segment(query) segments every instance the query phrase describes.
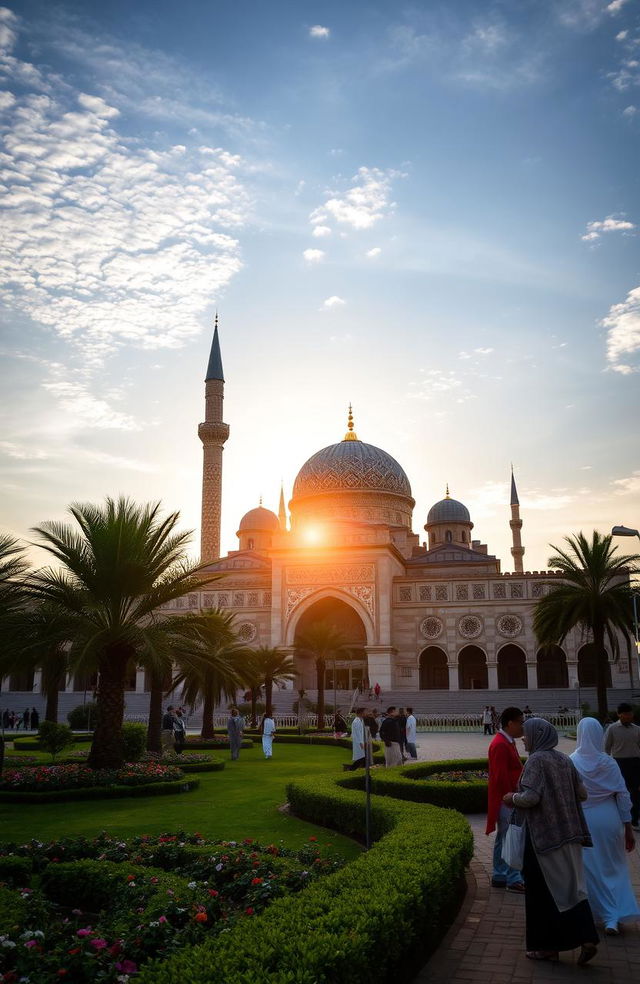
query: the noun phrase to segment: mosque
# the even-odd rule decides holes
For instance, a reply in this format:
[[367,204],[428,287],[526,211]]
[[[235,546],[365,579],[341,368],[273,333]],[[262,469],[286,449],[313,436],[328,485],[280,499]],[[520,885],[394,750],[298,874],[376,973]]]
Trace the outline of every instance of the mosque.
[[[295,656],[296,640],[312,622],[325,619],[338,627],[352,644],[351,658],[328,668],[326,686],[348,691],[379,684],[384,692],[450,691],[565,690],[594,687],[597,678],[591,641],[576,631],[559,647],[542,652],[537,644],[532,625],[533,607],[558,574],[523,570],[522,522],[515,480],[511,475],[510,515],[512,571],[502,571],[501,561],[473,536],[474,525],[468,507],[447,494],[429,509],[424,526],[426,541],[413,531],[415,503],[407,474],[391,454],[358,438],[350,408],[344,437],[311,455],[298,471],[287,513],[282,491],[278,515],[258,504],[238,521],[238,549],[220,558],[222,454],[230,429],[223,419],[224,376],[216,321],[205,384],[205,418],[198,431],[203,447],[201,556],[209,571],[224,574],[220,582],[188,600],[191,607],[221,607],[234,613],[241,638],[248,644],[279,647]],[[316,672],[311,662],[296,656],[297,689],[314,690]],[[623,658],[610,664],[610,687],[629,687],[629,665]]]
[[[413,530],[415,504],[408,475],[390,453],[358,438],[350,407],[344,437],[311,455],[300,467],[287,508],[281,491],[278,515],[259,504],[238,520],[238,549],[220,557],[221,502],[223,449],[231,431],[223,418],[224,381],[217,318],[205,381],[205,418],[197,430],[203,446],[201,557],[209,572],[224,575],[219,580],[165,606],[170,610],[220,607],[233,613],[240,638],[248,645],[278,647],[295,657],[297,679],[289,684],[289,707],[297,689],[313,695],[316,683],[313,661],[295,655],[297,640],[312,623],[325,619],[340,629],[349,644],[350,657],[327,667],[326,688],[350,693],[379,684],[383,693],[423,711],[477,709],[486,703],[504,706],[506,702],[530,703],[540,710],[556,710],[559,702],[573,708],[583,698],[595,706],[596,668],[591,640],[574,630],[561,646],[542,652],[533,633],[533,607],[558,574],[524,570],[520,509],[513,473],[509,507],[513,570],[503,571],[501,561],[473,536],[474,525],[468,507],[448,494],[430,507],[425,521],[426,540]],[[25,699],[43,709],[40,672],[15,674],[2,682],[3,706],[23,710]],[[149,681],[143,668],[133,668],[127,686],[127,714],[143,717],[148,713]],[[72,707],[91,697],[97,679],[69,675],[58,703],[61,721]],[[624,645],[619,660],[609,662],[610,706],[630,696],[631,672]]]

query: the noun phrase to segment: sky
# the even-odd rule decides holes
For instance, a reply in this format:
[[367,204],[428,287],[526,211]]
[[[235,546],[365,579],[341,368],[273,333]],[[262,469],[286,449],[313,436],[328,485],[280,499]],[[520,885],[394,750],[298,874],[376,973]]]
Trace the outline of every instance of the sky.
[[343,438],[350,401],[358,437],[393,454],[408,475],[416,501],[413,530],[421,534],[429,508],[449,491],[469,508],[477,537],[512,571],[509,490],[512,463],[520,497],[526,570],[546,570],[552,545],[571,533],[640,525],[640,251],[640,6],[636,0],[458,0],[452,2],[228,0],[25,0],[0,7],[0,320],[0,529],[30,543],[37,523],[65,518],[68,503],[122,495],[179,511],[198,555],[202,451],[196,429],[204,414],[204,378],[217,310],[225,378],[225,419],[232,431],[224,453],[222,547],[235,550],[240,517],[259,502],[276,511],[281,481],[289,499],[296,473],[314,452]]

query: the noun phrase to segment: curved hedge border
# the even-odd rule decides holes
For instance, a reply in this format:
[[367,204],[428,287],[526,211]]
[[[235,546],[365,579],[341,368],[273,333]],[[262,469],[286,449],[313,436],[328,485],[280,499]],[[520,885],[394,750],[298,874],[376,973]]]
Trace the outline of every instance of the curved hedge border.
[[[17,737],[11,738],[9,732],[5,732],[5,742],[12,742],[15,750],[30,751],[41,750],[40,742],[36,735],[25,738],[21,738]],[[92,740],[92,735],[87,733],[75,733],[72,735],[74,743],[90,743]]]
[[[372,797],[372,830],[379,843],[343,869],[317,882],[296,898],[274,902],[260,917],[247,920],[214,941],[194,947],[168,960],[147,964],[136,978],[137,984],[218,984],[222,981],[247,984],[365,984],[411,975],[438,943],[456,912],[463,892],[464,870],[473,853],[473,837],[467,821],[460,814],[426,805],[402,803]],[[297,816],[360,837],[364,828],[364,796],[345,787],[345,780],[326,775],[314,776],[290,783],[287,790],[292,810]]]
[[[326,746],[344,748],[351,751],[352,747],[352,742],[350,737],[344,738],[336,738],[332,735],[312,734],[301,735],[297,733],[293,734],[284,734],[281,731],[277,731],[274,740],[276,744],[296,744]],[[374,752],[373,759],[374,764],[384,764],[384,758],[383,745],[379,742],[373,741],[373,748]],[[253,738],[254,743],[260,743],[261,737],[259,735]]]
[[[453,809],[463,813],[486,813],[487,801],[487,782],[482,780],[464,782],[439,780],[420,782],[435,773],[450,771],[465,771],[488,768],[488,762],[486,758],[432,762],[384,770],[378,769],[371,770],[371,791],[379,795]],[[364,789],[364,778],[362,774],[355,773],[353,777],[343,780],[347,788]]]
[[48,803],[75,800],[93,800],[166,795],[192,791],[200,786],[199,779],[185,779],[168,782],[160,782],[144,784],[133,786],[116,786],[92,787],[73,789],[63,789],[46,792],[38,792],[0,791],[0,806],[4,803]]

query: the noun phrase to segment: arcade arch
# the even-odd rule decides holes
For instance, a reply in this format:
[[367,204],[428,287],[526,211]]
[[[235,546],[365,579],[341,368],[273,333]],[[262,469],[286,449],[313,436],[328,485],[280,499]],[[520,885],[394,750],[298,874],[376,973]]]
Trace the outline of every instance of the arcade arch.
[[502,647],[498,653],[497,663],[498,683],[498,689],[527,689],[526,653],[518,646],[514,644],[509,644]]
[[537,674],[538,688],[568,688],[568,672],[565,653],[559,645],[552,645],[539,650],[537,654]]
[[[580,687],[593,687],[597,686],[597,663],[595,647],[593,643],[588,643],[581,647],[578,653],[578,676]],[[612,685],[611,671],[607,652],[606,685],[609,689]]]
[[459,689],[488,689],[488,675],[485,652],[475,645],[468,645],[462,649],[458,657],[459,669]]
[[435,646],[429,646],[420,653],[419,674],[419,689],[424,690],[449,690],[449,677],[447,655],[443,650]]
[[[301,615],[296,624],[293,642],[294,646],[298,645],[299,640],[312,625],[319,622],[324,622],[334,627],[344,638],[350,650],[328,662],[325,671],[325,688],[348,691],[354,691],[356,687],[369,685],[367,670],[367,656],[366,652],[367,634],[364,623],[354,608],[345,602],[335,597],[324,597],[309,606]],[[315,689],[317,684],[315,664],[313,658],[296,656],[295,660],[300,679],[300,686],[306,689]]]

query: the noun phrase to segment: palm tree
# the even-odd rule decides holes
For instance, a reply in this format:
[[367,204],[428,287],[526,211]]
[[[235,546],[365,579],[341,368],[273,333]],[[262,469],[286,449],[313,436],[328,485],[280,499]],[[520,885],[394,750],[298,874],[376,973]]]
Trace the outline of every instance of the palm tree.
[[189,634],[180,630],[179,621],[161,617],[160,607],[214,579],[197,576],[202,567],[186,562],[185,549],[191,534],[175,532],[179,517],[177,511],[161,519],[159,502],[140,506],[124,498],[106,499],[104,506],[74,503],[69,510],[79,529],[61,522],[50,522],[34,529],[41,545],[61,566],[39,570],[30,577],[30,594],[36,601],[48,603],[59,615],[65,631],[71,670],[98,671],[97,718],[89,761],[91,768],[118,768],[123,762],[122,731],[125,680],[131,668],[139,663],[170,666],[172,645]]
[[541,645],[561,644],[575,626],[592,633],[596,658],[598,714],[603,720],[607,713],[607,656],[605,645],[606,640],[614,657],[619,654],[619,632],[624,633],[629,653],[630,649],[629,631],[631,623],[631,590],[629,584],[629,572],[636,569],[640,555],[620,556],[612,543],[612,537],[594,531],[590,543],[582,533],[564,538],[568,545],[564,550],[551,545],[557,553],[548,560],[549,567],[558,570],[562,575],[562,582],[537,602],[534,611],[533,628]]
[[238,642],[234,627],[235,615],[221,610],[211,610],[200,616],[193,617],[192,634],[187,643],[174,647],[174,655],[178,671],[174,681],[174,689],[182,685],[182,697],[191,707],[201,699],[203,706],[201,736],[204,741],[214,736],[213,714],[216,705],[224,699],[233,700],[243,678],[245,665],[253,652],[245,645]]
[[317,726],[319,731],[324,728],[325,700],[325,675],[327,662],[347,653],[350,647],[343,632],[330,622],[326,620],[322,620],[309,625],[307,629],[296,638],[295,649],[296,656],[311,657],[315,663],[317,683]]
[[288,680],[292,680],[296,677],[293,658],[285,653],[281,649],[261,646],[254,651],[253,658],[254,666],[261,683],[265,688],[265,712],[267,716],[271,716],[273,712],[272,698],[273,684]]
[[0,619],[4,620],[17,608],[21,607],[25,600],[25,591],[24,578],[28,568],[28,564],[24,554],[24,547],[14,538],[6,534],[0,534]]

